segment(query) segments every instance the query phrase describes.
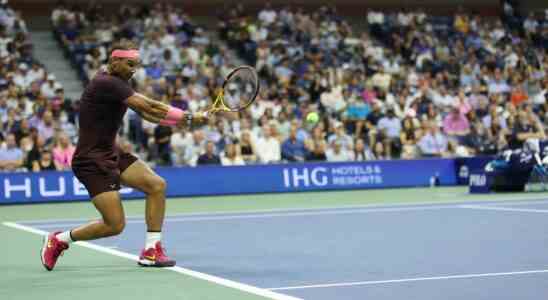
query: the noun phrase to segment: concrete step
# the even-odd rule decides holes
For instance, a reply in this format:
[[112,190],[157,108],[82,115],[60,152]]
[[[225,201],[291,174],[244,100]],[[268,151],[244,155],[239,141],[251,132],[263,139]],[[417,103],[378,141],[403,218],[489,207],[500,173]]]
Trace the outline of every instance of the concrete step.
[[31,31],[30,34],[31,41],[34,46],[34,55],[45,67],[48,71],[56,76],[58,82],[62,84],[65,91],[65,95],[69,98],[74,100],[79,98],[84,88],[76,72],[72,67],[69,62],[64,56],[63,51],[59,46],[52,33],[51,30],[47,31]]

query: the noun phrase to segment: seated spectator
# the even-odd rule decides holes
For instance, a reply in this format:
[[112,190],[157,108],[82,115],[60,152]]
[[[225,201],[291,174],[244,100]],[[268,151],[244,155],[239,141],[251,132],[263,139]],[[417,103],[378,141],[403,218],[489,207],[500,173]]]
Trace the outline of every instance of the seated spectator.
[[400,148],[400,142],[401,122],[396,116],[393,108],[389,108],[386,115],[380,119],[377,126],[380,131],[380,137],[385,146],[387,152],[391,157],[394,152],[393,150],[397,150],[398,153]]
[[22,150],[18,148],[16,142],[15,135],[10,133],[6,137],[5,143],[5,147],[0,147],[0,171],[15,171],[23,167],[23,154]]
[[203,154],[199,156],[197,163],[199,165],[217,165],[221,164],[221,161],[219,157],[215,152],[215,145],[212,141],[208,141],[206,145],[206,152]]
[[443,127],[444,133],[460,142],[463,137],[469,134],[470,130],[470,126],[467,117],[461,113],[458,107],[454,106],[449,114],[444,118],[443,123]]
[[528,139],[545,139],[546,136],[544,130],[543,126],[538,119],[532,112],[520,111],[518,117],[516,124],[512,128],[508,128],[511,130],[510,138],[508,142],[511,149],[515,149],[522,148],[524,142]]
[[326,151],[326,145],[325,141],[321,140],[318,141],[314,142],[313,142],[311,147],[311,151],[308,152],[306,159],[308,161],[325,161],[327,160]]
[[412,159],[417,157],[418,155],[417,143],[419,138],[421,137],[421,133],[420,129],[415,126],[415,123],[411,117],[406,117],[402,122],[403,127],[400,134],[400,142],[402,146],[402,150],[401,159]]
[[255,148],[255,144],[252,142],[250,131],[246,130],[241,133],[240,147],[241,151],[241,155],[243,159],[246,163],[253,163],[257,161],[257,157]]
[[281,149],[279,140],[275,136],[276,128],[271,125],[265,125],[263,128],[263,135],[257,139],[256,145],[257,155],[262,163],[275,163],[281,161]]
[[53,150],[53,159],[57,170],[70,170],[73,156],[75,151],[75,147],[74,147],[66,134],[61,133],[58,138],[57,144]]
[[43,114],[41,120],[39,120],[37,128],[40,136],[42,136],[46,141],[46,143],[49,143],[52,138],[54,134],[55,128],[55,122],[53,118],[53,114],[51,110],[46,110]]
[[239,148],[238,150],[239,145],[234,143],[230,143],[225,145],[225,153],[221,158],[221,163],[224,167],[225,166],[246,165],[243,159],[238,152],[239,152]]
[[385,160],[390,159],[390,155],[386,150],[383,143],[379,141],[377,141],[374,145],[373,149],[372,158],[375,160]]
[[307,153],[304,143],[301,140],[297,139],[297,126],[291,126],[289,136],[286,141],[282,144],[282,158],[290,162],[300,162],[304,161]]
[[198,157],[199,157],[206,144],[206,141],[203,130],[197,130],[193,132],[192,142],[185,147],[185,151],[183,157],[183,163],[187,165],[194,166],[197,164]]
[[448,141],[446,137],[441,133],[439,127],[433,122],[428,122],[426,125],[426,131],[424,135],[420,139],[418,142],[419,149],[424,157],[441,157],[447,154],[448,148]]
[[184,128],[174,128],[175,132],[171,135],[170,142],[172,149],[173,164],[178,165],[185,165],[184,158],[184,154],[187,146],[192,143],[192,134]]
[[155,154],[157,164],[163,166],[168,166],[172,165],[172,155],[171,142],[172,128],[168,126],[157,125],[154,130]]
[[57,169],[56,164],[52,158],[52,156],[51,152],[45,150],[40,153],[40,156],[38,160],[34,160],[32,166],[32,171],[34,172],[47,171],[51,171],[62,170],[62,169]]
[[493,155],[497,153],[496,142],[486,129],[483,124],[483,123],[478,121],[471,126],[470,133],[463,138],[462,143],[467,149],[469,154],[476,155],[482,155],[480,154],[489,155]]
[[338,140],[335,140],[332,144],[332,148],[328,149],[326,152],[327,161],[332,162],[351,161],[352,157],[349,151],[345,148],[343,146],[342,142]]
[[369,147],[364,143],[363,139],[356,139],[355,143],[354,144],[354,149],[352,155],[353,159],[351,160],[356,161],[362,161],[373,160],[375,157],[373,153]]
[[344,125],[341,123],[337,123],[335,129],[335,133],[330,135],[329,136],[327,141],[330,145],[331,144],[336,141],[337,141],[341,144],[345,151],[349,151],[353,149],[353,139],[346,132]]

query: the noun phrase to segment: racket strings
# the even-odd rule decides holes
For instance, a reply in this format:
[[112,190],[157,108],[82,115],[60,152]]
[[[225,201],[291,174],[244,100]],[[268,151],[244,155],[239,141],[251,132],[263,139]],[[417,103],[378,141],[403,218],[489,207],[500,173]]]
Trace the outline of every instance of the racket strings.
[[252,70],[244,69],[240,69],[233,74],[232,74],[225,85],[223,90],[224,104],[231,109],[235,110],[246,107],[254,99],[258,87],[258,83],[256,75]]

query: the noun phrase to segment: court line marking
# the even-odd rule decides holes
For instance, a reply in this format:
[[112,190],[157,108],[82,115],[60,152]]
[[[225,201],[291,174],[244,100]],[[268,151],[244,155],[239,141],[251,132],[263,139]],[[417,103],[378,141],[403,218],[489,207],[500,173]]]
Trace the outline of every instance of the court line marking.
[[458,207],[462,208],[480,210],[504,211],[513,212],[517,212],[538,213],[548,213],[548,210],[542,209],[535,209],[517,208],[513,208],[497,206],[492,206],[472,205],[461,205]]
[[[274,213],[248,214],[236,214],[221,216],[210,216],[196,217],[192,216],[184,217],[169,217],[165,218],[165,222],[173,223],[184,222],[215,221],[235,220],[256,219],[275,218],[298,217],[334,215],[364,214],[365,213],[393,212],[410,211],[437,210],[441,209],[458,208],[458,206],[453,205],[451,206],[427,206],[405,207],[397,207],[358,209],[343,209],[319,211],[296,212]],[[81,223],[62,223],[52,224],[48,223],[40,226],[39,223],[35,223],[36,226],[42,228],[56,228],[60,226],[74,226],[81,225]],[[136,220],[127,220],[125,224],[140,224],[145,222],[143,218]]]
[[308,289],[319,288],[344,287],[353,286],[387,284],[398,283],[413,282],[424,281],[441,280],[462,279],[477,278],[490,277],[509,276],[531,274],[548,273],[548,268],[543,270],[536,270],[520,271],[510,272],[490,273],[468,274],[457,275],[441,276],[425,277],[409,278],[389,280],[366,281],[350,282],[341,283],[321,284],[307,285],[269,288],[267,289],[273,291],[288,290]]
[[[279,293],[238,282],[200,272],[195,271],[177,266],[173,267],[165,268],[164,269],[172,271],[220,285],[270,299],[277,300],[303,300],[303,299]],[[73,243],[79,246],[115,256],[128,259],[134,261],[138,261],[138,256],[118,250],[97,245],[89,242],[80,241]],[[32,227],[10,222],[3,222],[2,225],[12,228],[39,235],[46,235],[47,232]]]
[[[312,216],[335,215],[361,214],[366,213],[398,212],[411,211],[441,210],[442,209],[454,209],[459,207],[454,205],[452,206],[430,206],[391,208],[361,209],[345,210],[318,211],[312,212],[296,212],[260,214],[249,214],[220,216],[198,217],[193,217],[191,216],[182,218],[182,217],[165,218],[165,223],[191,222],[210,221],[242,220],[249,219],[281,218],[286,217],[301,217]],[[37,227],[45,229],[50,228],[69,227],[81,225],[81,223],[46,223],[42,225],[38,223],[34,224]],[[144,218],[143,219],[127,220],[125,224],[141,224],[145,222]]]
[[[278,209],[231,211],[221,211],[197,213],[182,213],[169,215],[165,218],[179,218],[202,217],[200,216],[209,217],[220,216],[243,215],[277,213],[281,214],[286,213],[296,213],[301,212],[306,213],[310,212],[333,211],[341,210],[384,209],[417,208],[428,206],[453,207],[460,204],[473,202],[480,203],[495,204],[507,202],[513,202],[508,205],[523,205],[548,202],[548,194],[547,197],[525,198],[511,198],[491,200],[471,200],[442,203],[436,204],[436,202],[399,203],[383,204],[377,204],[355,205],[332,207],[302,208]],[[99,216],[88,218],[54,219],[30,220],[20,220],[16,223],[23,223],[28,225],[52,223],[57,224],[68,222],[86,222],[92,219],[99,218]],[[141,215],[126,216],[127,223],[132,223],[133,219],[138,219],[138,223],[145,217]],[[80,223],[68,225],[80,225]]]

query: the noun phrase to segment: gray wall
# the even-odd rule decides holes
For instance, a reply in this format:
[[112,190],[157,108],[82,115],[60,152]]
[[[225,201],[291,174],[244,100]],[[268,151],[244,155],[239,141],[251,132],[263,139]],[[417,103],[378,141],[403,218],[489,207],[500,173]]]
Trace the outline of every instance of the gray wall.
[[[499,0],[342,0],[330,1],[324,0],[320,1],[316,0],[269,0],[275,6],[289,5],[310,8],[317,7],[324,4],[335,5],[341,13],[348,15],[365,15],[365,11],[369,8],[385,9],[418,8],[424,8],[430,12],[442,14],[450,14],[454,12],[458,6],[462,6],[469,10],[473,10],[486,15],[497,15],[500,11]],[[162,2],[168,2],[183,6],[187,10],[195,15],[212,15],[218,10],[224,6],[232,6],[238,3],[244,3],[248,9],[256,10],[262,7],[266,1],[262,0],[231,0],[227,1],[219,0],[162,0]],[[27,15],[39,15],[49,14],[51,8],[58,0],[9,0],[10,4],[16,8],[22,10]],[[522,9],[535,9],[548,8],[548,1],[544,0],[520,0],[519,2]],[[114,8],[119,5],[121,1],[124,3],[144,3],[151,4],[157,1],[144,0],[95,0],[95,2],[103,3]],[[88,0],[65,0],[65,3],[85,5],[91,1]]]

